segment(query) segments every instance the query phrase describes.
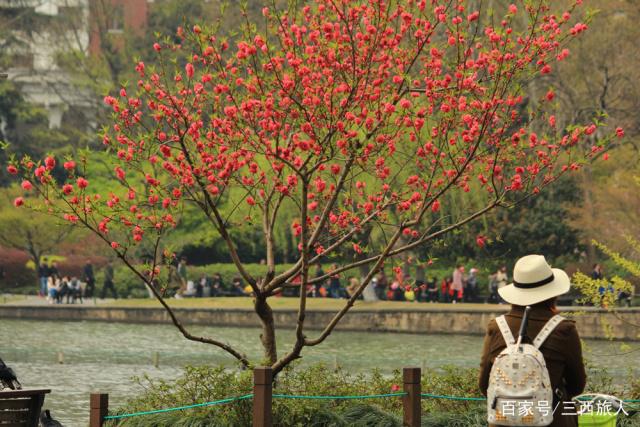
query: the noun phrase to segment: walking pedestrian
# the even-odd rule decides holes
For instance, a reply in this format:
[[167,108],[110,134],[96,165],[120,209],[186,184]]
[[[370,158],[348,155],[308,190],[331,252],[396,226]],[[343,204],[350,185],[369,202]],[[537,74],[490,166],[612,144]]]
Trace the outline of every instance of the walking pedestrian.
[[114,299],[117,299],[117,292],[114,285],[114,271],[112,261],[108,260],[106,267],[105,265],[104,278],[104,282],[101,294],[101,299],[104,299],[108,288],[109,289]]
[[180,286],[176,293],[175,298],[182,298],[184,293],[187,289],[188,280],[187,267],[187,261],[186,257],[182,257],[177,267],[177,274],[180,284]]
[[462,299],[464,287],[464,265],[459,265],[454,269],[452,277],[452,281],[450,289],[452,301],[454,304]]
[[83,280],[86,284],[85,293],[85,297],[92,298],[95,290],[95,278],[92,264],[90,259],[87,259],[85,265],[83,269]]
[[49,268],[48,262],[47,258],[43,258],[40,263],[38,267],[38,274],[40,287],[39,292],[39,297],[47,297],[48,286]]
[[476,302],[477,298],[477,277],[476,275],[478,271],[476,268],[471,268],[465,282],[464,298],[465,302]]
[[329,284],[329,292],[331,298],[342,298],[342,292],[340,278],[339,273],[332,273],[338,269],[337,264],[333,264],[330,271],[332,272],[330,277]]
[[49,268],[49,276],[54,278],[55,279],[60,279],[62,278],[60,274],[60,272],[58,268],[58,263],[55,261],[54,260]]

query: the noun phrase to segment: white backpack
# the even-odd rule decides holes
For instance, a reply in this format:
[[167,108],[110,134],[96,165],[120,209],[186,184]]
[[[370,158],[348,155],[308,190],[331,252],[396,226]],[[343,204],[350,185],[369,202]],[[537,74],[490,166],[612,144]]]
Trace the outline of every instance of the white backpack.
[[[547,322],[531,344],[521,344],[522,335],[515,341],[504,316],[496,318],[497,323],[507,346],[495,359],[490,374],[487,398],[488,422],[492,424],[506,426],[549,426],[553,421],[553,392],[548,372],[544,358],[539,348],[559,323],[563,321],[563,317],[556,315]],[[522,322],[526,324],[524,317]]]

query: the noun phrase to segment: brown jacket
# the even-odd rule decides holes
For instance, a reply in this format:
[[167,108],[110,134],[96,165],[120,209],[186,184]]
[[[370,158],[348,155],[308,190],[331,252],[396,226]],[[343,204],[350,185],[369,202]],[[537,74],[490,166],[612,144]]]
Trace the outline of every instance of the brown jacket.
[[[554,400],[554,407],[558,405],[554,415],[553,427],[566,427],[578,425],[576,416],[561,415],[570,411],[563,405],[563,401],[568,401],[573,397],[583,392],[586,382],[586,375],[582,357],[581,343],[574,321],[566,320],[558,325],[540,348],[545,360],[549,373],[551,383],[554,390],[558,389],[563,396]],[[489,322],[485,338],[480,367],[479,387],[482,393],[486,396],[491,368],[494,360],[501,351],[505,349],[506,345],[495,319]],[[530,310],[525,343],[531,343],[543,326],[554,314],[551,310],[541,307],[535,307]],[[516,340],[523,314],[523,307],[514,306],[505,316],[511,332]]]

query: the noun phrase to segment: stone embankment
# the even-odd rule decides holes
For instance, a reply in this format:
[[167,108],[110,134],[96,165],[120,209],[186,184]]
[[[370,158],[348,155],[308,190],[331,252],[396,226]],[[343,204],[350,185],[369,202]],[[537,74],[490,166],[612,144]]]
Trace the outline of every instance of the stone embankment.
[[[484,334],[485,328],[489,320],[503,313],[508,306],[492,305],[481,308],[465,309],[462,304],[459,309],[422,308],[414,310],[371,310],[361,309],[352,311],[345,316],[339,325],[338,330],[359,331],[413,333],[469,334],[478,335]],[[66,321],[95,321],[133,323],[170,323],[170,319],[164,308],[144,308],[97,306],[76,306],[70,305],[52,306],[0,305],[0,318],[11,319],[51,320]],[[564,315],[574,319],[582,338],[598,339],[606,338],[605,327],[609,330],[612,337],[621,340],[640,340],[640,308],[626,308],[613,312],[589,308],[567,307],[561,309]],[[259,327],[259,320],[252,310],[243,309],[181,308],[174,308],[176,315],[185,324],[214,326]],[[321,329],[329,322],[334,313],[326,309],[307,312],[305,323],[309,329]],[[275,324],[280,328],[295,327],[297,315],[296,310],[274,310]]]

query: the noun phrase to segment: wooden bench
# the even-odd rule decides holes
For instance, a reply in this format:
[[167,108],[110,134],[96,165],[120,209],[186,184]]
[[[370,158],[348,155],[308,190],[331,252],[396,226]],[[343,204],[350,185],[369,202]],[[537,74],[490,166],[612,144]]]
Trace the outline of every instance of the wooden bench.
[[50,389],[31,389],[29,390],[14,390],[0,391],[0,427],[37,427],[39,422],[40,412],[45,398],[45,394],[50,393]]

